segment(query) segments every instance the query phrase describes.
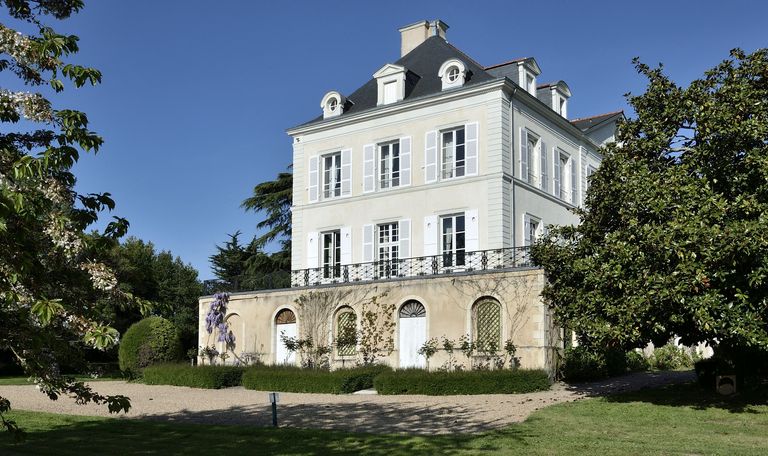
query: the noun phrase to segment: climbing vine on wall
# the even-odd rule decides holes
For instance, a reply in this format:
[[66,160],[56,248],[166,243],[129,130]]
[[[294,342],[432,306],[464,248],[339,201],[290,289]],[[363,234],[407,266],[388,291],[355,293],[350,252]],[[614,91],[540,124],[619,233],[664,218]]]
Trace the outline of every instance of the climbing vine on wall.
[[235,337],[228,324],[225,320],[229,298],[229,293],[216,293],[213,300],[210,305],[206,318],[206,330],[210,336],[216,329],[218,333],[216,341],[225,343],[228,350],[234,348],[235,341]]

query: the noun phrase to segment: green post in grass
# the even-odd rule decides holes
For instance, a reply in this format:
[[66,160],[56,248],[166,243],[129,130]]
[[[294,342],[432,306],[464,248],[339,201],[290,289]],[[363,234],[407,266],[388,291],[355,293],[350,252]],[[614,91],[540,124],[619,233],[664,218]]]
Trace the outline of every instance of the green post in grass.
[[273,427],[277,427],[278,426],[277,421],[277,403],[279,400],[279,393],[271,392],[273,393],[269,393],[269,399],[271,403],[272,413],[272,423]]

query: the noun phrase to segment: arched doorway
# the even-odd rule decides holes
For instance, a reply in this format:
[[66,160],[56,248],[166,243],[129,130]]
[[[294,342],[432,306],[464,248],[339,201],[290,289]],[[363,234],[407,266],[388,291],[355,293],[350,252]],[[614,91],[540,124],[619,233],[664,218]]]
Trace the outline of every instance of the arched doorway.
[[400,308],[398,316],[399,324],[399,368],[416,367],[422,368],[426,367],[426,359],[417,353],[427,339],[426,320],[426,311],[423,305],[419,301],[413,300],[409,300],[403,304]]
[[289,309],[282,309],[277,314],[275,318],[275,364],[295,364],[295,352],[290,352],[286,347],[282,339],[285,338],[295,338],[297,335],[297,328],[296,317],[293,311]]

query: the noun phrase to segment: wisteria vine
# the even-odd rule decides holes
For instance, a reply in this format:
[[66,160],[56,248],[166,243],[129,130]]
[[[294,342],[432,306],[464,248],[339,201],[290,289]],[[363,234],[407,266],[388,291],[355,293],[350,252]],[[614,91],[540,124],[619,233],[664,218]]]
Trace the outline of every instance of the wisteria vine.
[[210,305],[209,310],[206,316],[206,329],[209,335],[213,333],[214,329],[218,329],[217,341],[225,343],[227,347],[232,347],[235,342],[235,337],[228,324],[225,320],[229,298],[229,293],[216,293],[213,300]]

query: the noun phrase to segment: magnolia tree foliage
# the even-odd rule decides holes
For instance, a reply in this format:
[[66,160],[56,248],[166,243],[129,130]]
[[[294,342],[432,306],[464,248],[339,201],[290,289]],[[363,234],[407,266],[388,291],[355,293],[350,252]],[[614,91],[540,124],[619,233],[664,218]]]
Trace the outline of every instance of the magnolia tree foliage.
[[[0,89],[0,255],[0,350],[12,352],[43,392],[53,400],[62,395],[74,397],[78,402],[106,403],[112,412],[129,409],[130,404],[124,396],[101,396],[83,384],[61,376],[57,367],[64,362],[71,366],[79,361],[78,353],[83,347],[107,348],[116,342],[118,334],[102,320],[92,303],[104,298],[134,302],[131,296],[118,290],[113,272],[100,261],[100,237],[86,237],[83,231],[96,221],[99,213],[115,206],[109,194],[79,194],[74,190],[75,178],[71,170],[81,151],[97,152],[103,140],[88,128],[88,116],[76,110],[55,107],[47,97],[67,88],[99,83],[102,75],[98,70],[70,63],[68,59],[78,51],[78,37],[58,34],[43,22],[67,17],[83,8],[82,0],[5,0],[2,5],[8,12],[8,21],[0,25],[0,71],[7,73],[4,81],[11,86]],[[104,236],[119,237],[128,229],[126,220],[116,218],[106,226]],[[3,414],[10,406],[10,399],[0,397],[0,417],[6,429],[15,430],[15,424],[4,419]],[[10,27],[13,21],[20,29],[35,31],[31,34],[21,33]]]
[[768,352],[768,82],[768,53],[764,48],[748,55],[739,50],[687,87],[678,86],[659,69],[635,62],[638,72],[649,80],[645,94],[627,97],[637,116],[621,122],[616,143],[603,148],[604,160],[591,179],[584,209],[579,211],[581,225],[555,228],[533,249],[534,260],[544,268],[549,283],[542,293],[560,322],[576,331],[584,344],[629,348],[663,343],[676,334],[684,344],[707,343],[726,354],[744,350]]

